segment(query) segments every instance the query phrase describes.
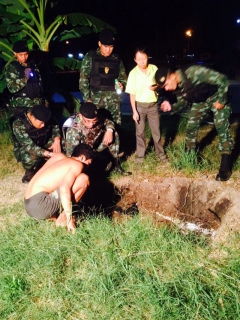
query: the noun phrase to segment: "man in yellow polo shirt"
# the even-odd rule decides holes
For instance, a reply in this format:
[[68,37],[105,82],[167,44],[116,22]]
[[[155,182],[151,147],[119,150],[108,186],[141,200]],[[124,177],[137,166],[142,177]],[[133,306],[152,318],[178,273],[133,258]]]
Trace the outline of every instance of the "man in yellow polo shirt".
[[130,100],[133,113],[133,120],[135,121],[136,131],[136,155],[137,153],[136,163],[143,163],[146,150],[145,131],[145,123],[147,118],[150,127],[156,154],[159,159],[164,162],[167,162],[167,158],[160,140],[161,140],[160,129],[160,122],[157,101],[157,93],[153,90],[152,85],[156,84],[155,78],[155,74],[158,68],[154,65],[148,63],[148,55],[144,49],[136,49],[134,59],[137,65],[130,71],[125,91],[130,94]]

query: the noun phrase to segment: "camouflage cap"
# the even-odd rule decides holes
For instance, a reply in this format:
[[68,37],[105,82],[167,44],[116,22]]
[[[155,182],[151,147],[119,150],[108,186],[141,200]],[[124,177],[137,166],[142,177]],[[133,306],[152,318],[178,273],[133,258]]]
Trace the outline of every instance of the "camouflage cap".
[[96,105],[90,102],[85,102],[87,103],[83,103],[80,107],[80,114],[84,117],[88,119],[93,119],[97,117],[97,109]]
[[17,53],[24,52],[28,52],[29,50],[27,44],[27,42],[22,40],[20,40],[16,41],[13,45],[13,52]]
[[102,43],[100,44],[107,45],[114,45],[115,41],[114,35],[112,31],[109,29],[105,29],[101,31],[99,37],[99,41]]
[[49,108],[44,105],[36,105],[32,108],[31,113],[37,120],[39,120],[45,122],[49,121],[49,120],[51,116],[51,110],[50,112]]
[[156,83],[161,87],[163,87],[165,84],[167,78],[170,73],[170,68],[168,66],[165,66],[161,67],[156,71],[155,76]]

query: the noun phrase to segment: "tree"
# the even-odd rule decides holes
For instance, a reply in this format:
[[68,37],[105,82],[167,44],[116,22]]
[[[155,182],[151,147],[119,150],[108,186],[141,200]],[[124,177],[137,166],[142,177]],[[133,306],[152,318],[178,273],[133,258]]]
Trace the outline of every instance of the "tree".
[[[111,29],[115,32],[114,28],[106,23],[90,15],[82,13],[73,13],[51,17],[51,9],[58,4],[58,1],[50,0],[0,0],[0,33],[1,37],[0,44],[0,57],[8,63],[13,59],[12,44],[19,39],[23,39],[27,40],[29,48],[32,49],[36,46],[41,52],[49,52],[50,43],[59,42],[69,39],[78,38],[85,34],[89,34],[93,32],[98,32],[105,28]],[[71,69],[79,69],[81,63],[79,60],[54,58],[54,64],[61,68],[67,67]],[[6,86],[4,74],[4,69],[0,77],[0,92],[2,92]]]

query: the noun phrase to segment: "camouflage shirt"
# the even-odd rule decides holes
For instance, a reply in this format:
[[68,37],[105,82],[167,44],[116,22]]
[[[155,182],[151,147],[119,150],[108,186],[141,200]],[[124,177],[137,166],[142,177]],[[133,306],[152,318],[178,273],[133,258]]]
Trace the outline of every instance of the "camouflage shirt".
[[[16,61],[13,62],[6,66],[6,75],[5,73],[7,87],[10,93],[12,93],[13,95],[10,101],[10,105],[14,107],[32,107],[35,105],[44,104],[44,98],[42,97],[36,97],[32,99],[30,97],[26,96],[20,96],[14,97],[14,94],[15,94],[21,90],[27,85],[28,81],[26,78],[21,76],[19,70],[18,70]],[[39,80],[39,83],[42,87],[42,81],[39,69],[38,68],[35,64],[32,64],[31,70],[32,69],[34,74],[36,74]],[[29,68],[29,66],[25,66],[22,64],[18,62],[21,67],[25,68]]]
[[[52,125],[52,136],[50,140],[48,141],[45,149],[41,147],[34,143],[34,142],[30,137],[27,131],[27,129],[25,125],[22,121],[21,119],[16,119],[13,123],[13,127],[12,129],[14,134],[18,141],[20,146],[20,152],[25,152],[31,154],[33,154],[39,157],[44,157],[43,153],[45,152],[47,147],[51,146],[54,141],[55,137],[60,137],[60,133],[59,126],[57,125]],[[41,130],[40,128],[39,131]]]
[[[66,134],[64,134],[65,139],[63,143],[65,152],[67,156],[71,156],[74,148],[76,146],[80,143],[85,143],[89,145],[94,149],[97,149],[101,143],[104,133],[109,129],[114,130],[115,128],[114,124],[111,120],[98,116],[98,122],[94,126],[94,127],[89,129],[84,126],[78,114],[66,120],[63,130],[66,130]],[[65,124],[68,122],[70,124]]]
[[[87,100],[91,100],[94,104],[98,104],[103,96],[107,96],[109,100],[119,100],[120,102],[120,98],[118,94],[114,91],[101,91],[93,92],[90,88],[90,75],[92,67],[92,58],[90,54],[91,53],[87,53],[82,62],[80,73],[79,88],[83,96],[83,100],[86,102]],[[120,59],[119,71],[118,80],[122,83],[124,87],[126,86],[127,78],[126,72],[123,64],[121,60]],[[112,58],[116,57],[117,60],[118,58],[116,55],[112,54],[111,56]],[[100,50],[98,49],[97,48],[96,53],[100,55]]]
[[[229,83],[227,77],[223,74],[211,69],[201,66],[191,66],[185,70],[185,75],[194,87],[203,83],[212,85],[216,85],[218,89],[214,96],[210,97],[209,100],[213,100],[215,103],[218,99],[219,103],[220,103],[225,105],[228,101],[228,87]],[[173,104],[173,108],[176,109],[185,105],[186,105],[186,100],[182,97],[181,93],[184,87],[184,77],[180,68],[176,72],[180,74],[181,81],[178,86],[179,91],[177,93],[177,102]],[[208,98],[207,101],[208,103]]]

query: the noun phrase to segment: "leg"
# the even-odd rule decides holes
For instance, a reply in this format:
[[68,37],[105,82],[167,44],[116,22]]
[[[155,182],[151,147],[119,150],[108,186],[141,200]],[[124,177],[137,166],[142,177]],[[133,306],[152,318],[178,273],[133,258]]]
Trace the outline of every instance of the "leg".
[[232,173],[232,165],[231,152],[233,148],[233,143],[229,128],[229,119],[231,112],[231,110],[230,105],[226,105],[223,109],[219,110],[215,109],[217,108],[212,108],[212,110],[214,114],[214,121],[216,129],[218,133],[219,139],[219,150],[221,153],[221,162],[219,172],[216,177],[216,180],[221,181],[227,181],[230,177]]
[[186,130],[186,134],[185,145],[187,149],[193,149],[196,147],[196,143],[199,126],[200,126],[201,122],[205,116],[207,111],[209,108],[207,104],[205,103],[194,103],[188,115],[188,121]]
[[[72,192],[74,197],[74,200],[77,202],[81,199],[83,195],[86,191],[89,185],[89,178],[86,174],[82,173],[77,177],[77,178],[74,183],[72,188]],[[75,220],[72,215],[71,215],[69,223],[67,223],[67,217],[64,211],[62,211],[56,221],[56,226],[59,227],[63,227],[67,226],[69,231],[72,231],[72,233],[75,233],[76,225]]]
[[149,124],[151,130],[152,136],[154,143],[155,151],[159,159],[166,159],[166,156],[162,145],[160,141],[161,140],[160,129],[160,116],[158,111],[158,107],[156,103],[152,104],[150,104],[147,116]]
[[233,141],[230,133],[229,126],[230,126],[229,122],[229,118],[231,114],[231,109],[230,105],[226,105],[223,109],[219,110],[215,109],[217,108],[212,108],[212,109],[214,116],[214,122],[219,138],[219,144],[218,148],[221,154],[230,154],[233,148]]
[[145,125],[147,113],[147,107],[141,107],[139,102],[138,104],[137,102],[137,110],[139,114],[139,121],[136,125],[135,123],[136,131],[136,149],[137,157],[139,158],[143,158],[145,155],[146,148],[145,135]]

